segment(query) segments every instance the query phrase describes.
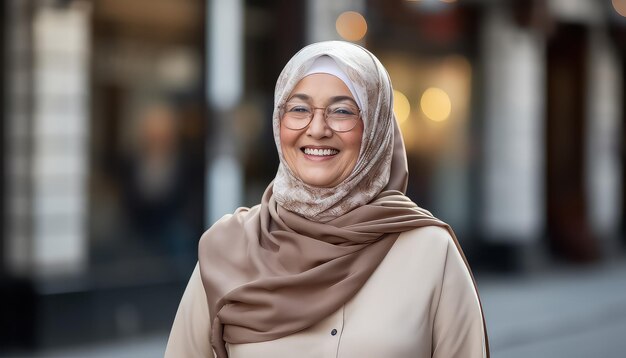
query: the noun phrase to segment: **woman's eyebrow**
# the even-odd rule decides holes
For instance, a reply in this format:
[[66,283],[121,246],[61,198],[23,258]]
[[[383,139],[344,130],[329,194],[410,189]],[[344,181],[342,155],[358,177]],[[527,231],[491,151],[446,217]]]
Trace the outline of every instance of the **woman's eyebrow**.
[[[352,97],[343,95],[338,95],[340,96],[334,96],[329,98],[326,102],[327,103],[334,103],[342,101],[350,101],[354,103],[356,106],[356,102]],[[312,97],[303,93],[296,93],[292,95],[291,95],[288,100],[290,100],[296,98],[305,101],[311,101]]]
[[351,97],[349,96],[341,95],[339,96],[334,96],[329,98],[328,103],[333,103],[347,100],[353,102],[356,106],[356,101]]
[[310,101],[311,97],[305,94],[300,93],[296,93],[296,94],[291,95],[288,100],[290,100],[294,98],[296,98],[300,99],[304,101]]

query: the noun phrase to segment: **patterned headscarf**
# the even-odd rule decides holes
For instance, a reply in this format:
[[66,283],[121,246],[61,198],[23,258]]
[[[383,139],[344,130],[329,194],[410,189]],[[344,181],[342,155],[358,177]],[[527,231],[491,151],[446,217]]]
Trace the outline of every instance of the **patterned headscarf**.
[[[390,79],[382,64],[367,50],[355,44],[337,41],[329,41],[308,46],[301,50],[289,61],[279,76],[276,87],[273,120],[274,136],[280,160],[280,164],[274,183],[274,195],[278,204],[311,220],[325,222],[369,202],[381,192],[389,180],[394,134],[393,92]],[[281,150],[280,139],[280,120],[278,107],[286,102],[294,88],[307,72],[313,63],[322,55],[332,58],[353,83],[356,96],[362,104],[361,115],[365,126],[358,160],[351,174],[340,184],[331,188],[325,188],[308,185],[295,175],[286,162]]]

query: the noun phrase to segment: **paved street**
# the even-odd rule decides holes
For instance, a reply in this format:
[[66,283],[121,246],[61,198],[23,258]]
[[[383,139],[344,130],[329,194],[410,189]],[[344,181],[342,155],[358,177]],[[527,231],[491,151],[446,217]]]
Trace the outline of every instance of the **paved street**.
[[[556,269],[546,273],[534,273],[526,276],[478,277],[479,285],[490,335],[492,357],[497,358],[592,358],[626,358],[626,261],[622,261],[594,266]],[[45,358],[105,358],[115,357],[150,358],[162,356],[167,336],[163,334],[129,341],[45,352],[35,355],[13,355],[12,358],[40,357]]]
[[92,358],[148,358],[163,357],[166,342],[167,338],[167,334],[139,338],[132,340],[107,343],[89,346],[47,351],[36,354],[15,354],[7,356],[0,355],[0,357],[13,358],[83,358],[87,357]]
[[489,330],[493,357],[506,358],[607,357],[626,358],[626,262],[619,263],[608,263],[595,267],[563,269],[545,274],[535,274],[531,277],[513,278],[484,279],[479,283]]

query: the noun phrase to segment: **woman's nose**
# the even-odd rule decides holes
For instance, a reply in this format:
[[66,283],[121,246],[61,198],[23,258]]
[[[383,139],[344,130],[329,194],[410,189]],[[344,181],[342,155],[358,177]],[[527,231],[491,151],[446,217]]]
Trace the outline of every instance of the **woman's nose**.
[[313,113],[313,117],[307,129],[307,134],[315,138],[319,138],[328,137],[332,136],[332,131],[325,121],[325,113],[323,109],[316,108]]

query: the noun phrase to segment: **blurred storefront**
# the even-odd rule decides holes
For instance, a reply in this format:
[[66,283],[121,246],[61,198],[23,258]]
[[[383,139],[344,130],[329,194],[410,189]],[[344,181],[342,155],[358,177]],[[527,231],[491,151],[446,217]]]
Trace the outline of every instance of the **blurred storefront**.
[[206,129],[204,91],[205,1],[16,1],[3,1],[3,105],[3,218],[0,346],[41,348],[123,337],[163,329],[170,324],[187,277],[195,265],[197,241],[203,231],[204,181]]
[[2,99],[3,210],[0,279],[0,347],[35,348],[119,338],[168,328],[196,257],[195,248],[204,228],[239,205],[255,205],[275,173],[277,162],[270,122],[275,81],[284,64],[300,48],[309,42],[336,39],[351,40],[372,50],[389,70],[394,86],[395,109],[409,153],[409,196],[454,227],[474,268],[525,272],[558,261],[577,263],[596,262],[624,255],[624,168],[626,49],[626,6],[619,0],[505,0],[314,0],[306,1],[208,0],[10,0],[2,3]]
[[379,56],[390,72],[397,95],[411,109],[401,124],[408,148],[411,179],[409,192],[414,199],[453,226],[475,267],[492,267],[496,269],[530,270],[557,260],[576,263],[593,262],[624,253],[620,248],[623,184],[622,132],[623,110],[623,46],[614,31],[623,31],[624,19],[618,12],[620,1],[402,1],[366,1],[367,35],[363,42]]

